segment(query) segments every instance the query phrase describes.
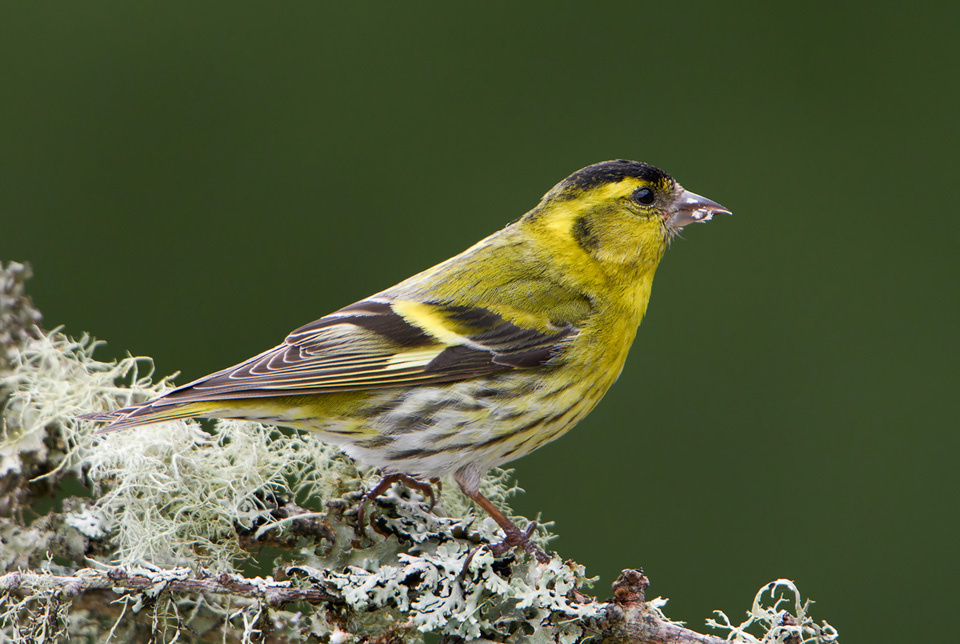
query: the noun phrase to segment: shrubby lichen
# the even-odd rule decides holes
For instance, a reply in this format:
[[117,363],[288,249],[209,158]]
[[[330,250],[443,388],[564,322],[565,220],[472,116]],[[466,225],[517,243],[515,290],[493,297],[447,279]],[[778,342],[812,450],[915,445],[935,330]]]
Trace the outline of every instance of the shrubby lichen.
[[[809,610],[813,602],[809,599],[803,600],[799,590],[791,580],[779,579],[766,585],[758,591],[746,619],[739,624],[734,624],[724,612],[716,610],[717,619],[707,619],[708,626],[729,632],[727,637],[730,641],[757,644],[785,643],[790,644],[823,644],[837,641],[839,636],[835,628],[826,622],[816,623],[810,615]],[[781,608],[785,604],[787,609]]]
[[[22,290],[29,270],[16,264],[0,269],[0,568],[0,642],[106,641],[327,642],[418,642],[429,632],[451,639],[569,644],[591,638],[610,618],[609,607],[577,592],[589,581],[581,565],[554,556],[546,565],[516,551],[497,558],[484,545],[499,539],[498,527],[452,485],[444,485],[435,507],[422,493],[397,485],[366,506],[370,525],[356,526],[362,495],[379,480],[376,472],[362,469],[338,451],[311,436],[240,421],[177,421],[98,435],[96,424],[76,419],[80,414],[123,406],[158,395],[171,386],[166,379],[153,380],[151,360],[130,357],[109,364],[93,358],[97,343],[87,335],[75,340],[58,330],[44,333],[32,325],[40,319]],[[827,623],[814,624],[793,583],[781,580],[761,590],[746,621],[735,626],[722,612],[712,626],[729,630],[731,640],[751,642],[833,642],[837,633]],[[482,482],[482,493],[509,514],[508,496],[518,491],[507,472],[496,470]],[[672,626],[661,613],[664,600],[644,602],[641,622]],[[269,599],[287,591],[312,593],[314,604],[278,602]],[[75,603],[92,580],[106,594]],[[793,612],[781,610],[778,589],[794,593]],[[534,535],[541,547],[552,537],[542,524]],[[141,585],[120,583],[136,577]]]
[[[153,384],[149,360],[131,358],[105,364],[92,357],[97,343],[87,336],[76,341],[56,330],[25,342],[16,355],[14,368],[1,379],[9,398],[4,413],[3,459],[5,471],[23,473],[22,458],[27,451],[49,461],[51,443],[61,446],[44,477],[71,474],[91,488],[92,498],[72,501],[62,523],[91,542],[102,543],[93,555],[104,565],[132,568],[185,566],[203,574],[234,571],[257,553],[245,548],[268,536],[270,543],[292,531],[292,518],[277,511],[290,504],[312,508],[328,529],[326,541],[309,538],[288,539],[276,562],[281,572],[286,564],[315,581],[319,576],[342,596],[347,606],[364,615],[364,631],[375,632],[396,623],[400,614],[416,631],[445,633],[470,638],[496,633],[504,637],[543,631],[566,642],[583,634],[568,622],[595,609],[569,599],[585,581],[583,568],[554,559],[546,567],[512,552],[498,561],[482,545],[498,539],[496,524],[477,513],[454,485],[445,485],[435,508],[421,493],[397,486],[377,500],[371,528],[357,532],[354,518],[363,492],[376,482],[376,473],[359,469],[351,459],[312,437],[243,421],[218,420],[208,429],[196,421],[177,421],[97,435],[95,423],[76,420],[81,413],[119,406],[159,394],[171,385],[164,379]],[[485,494],[503,507],[509,495],[517,490],[505,472],[497,471],[483,483]],[[544,543],[550,534],[541,526],[536,537]],[[383,619],[370,619],[380,611]]]

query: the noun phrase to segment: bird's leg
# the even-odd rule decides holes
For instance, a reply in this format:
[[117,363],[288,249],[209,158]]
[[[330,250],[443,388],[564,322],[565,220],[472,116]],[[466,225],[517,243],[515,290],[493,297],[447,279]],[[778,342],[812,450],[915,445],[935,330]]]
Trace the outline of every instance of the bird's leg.
[[505,533],[505,537],[502,541],[489,546],[493,555],[500,556],[513,547],[519,547],[535,555],[538,562],[545,563],[550,562],[550,557],[537,547],[530,538],[537,525],[536,521],[531,521],[523,532],[511,521],[490,501],[477,490],[469,490],[461,483],[462,490],[492,517]]
[[371,490],[363,495],[360,501],[357,522],[357,530],[362,533],[364,524],[364,514],[366,503],[372,501],[389,489],[394,483],[399,482],[409,488],[418,490],[423,493],[429,498],[430,502],[429,510],[432,510],[436,501],[433,488],[429,482],[425,482],[407,474],[399,473],[385,473],[377,485]]

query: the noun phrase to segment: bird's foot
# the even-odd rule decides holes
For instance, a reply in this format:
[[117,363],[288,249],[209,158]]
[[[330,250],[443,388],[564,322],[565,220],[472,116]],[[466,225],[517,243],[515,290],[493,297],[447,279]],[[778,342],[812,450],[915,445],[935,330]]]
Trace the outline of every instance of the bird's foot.
[[500,556],[504,554],[509,550],[513,548],[520,548],[529,553],[533,553],[539,563],[545,563],[549,562],[551,558],[533,543],[531,536],[537,526],[537,522],[531,521],[523,531],[514,526],[512,530],[508,529],[505,530],[505,538],[501,541],[488,546],[492,554],[496,556]]

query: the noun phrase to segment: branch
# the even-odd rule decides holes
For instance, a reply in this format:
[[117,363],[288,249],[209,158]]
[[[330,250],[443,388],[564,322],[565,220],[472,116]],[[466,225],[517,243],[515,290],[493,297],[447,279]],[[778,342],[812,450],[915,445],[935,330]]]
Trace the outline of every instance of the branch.
[[120,567],[107,571],[84,569],[71,576],[63,576],[31,572],[12,572],[0,577],[0,591],[26,596],[59,592],[63,597],[72,598],[92,590],[109,590],[118,595],[125,591],[148,591],[155,594],[164,591],[174,594],[204,593],[262,600],[272,607],[278,607],[293,602],[324,603],[337,603],[339,598],[317,588],[296,588],[289,582],[279,582],[260,579],[247,579],[235,574],[225,574],[204,578],[192,577],[188,569],[163,570],[153,574],[141,573],[129,573]]
[[[222,574],[215,577],[193,577],[187,568],[149,573],[130,573],[118,567],[108,570],[83,569],[71,576],[26,572],[12,572],[0,577],[0,592],[24,596],[58,594],[64,598],[75,598],[89,591],[110,591],[119,597],[127,591],[148,592],[155,596],[161,592],[179,595],[199,593],[259,600],[276,609],[293,602],[344,604],[343,598],[331,592],[319,581],[304,587],[294,586],[292,581],[276,581],[244,578],[238,575]],[[650,581],[640,570],[624,570],[613,586],[616,598],[609,602],[596,604],[600,618],[594,620],[584,619],[585,630],[594,631],[608,644],[724,644],[728,641],[719,637],[701,634],[665,619],[655,603],[645,601],[643,596]],[[584,602],[595,603],[596,599],[583,597]]]
[[645,593],[650,581],[641,570],[625,569],[613,584],[615,599],[604,606],[604,617],[600,624],[601,635],[604,641],[628,644],[727,644],[727,639],[695,632],[664,618],[658,607],[651,602],[645,602]]

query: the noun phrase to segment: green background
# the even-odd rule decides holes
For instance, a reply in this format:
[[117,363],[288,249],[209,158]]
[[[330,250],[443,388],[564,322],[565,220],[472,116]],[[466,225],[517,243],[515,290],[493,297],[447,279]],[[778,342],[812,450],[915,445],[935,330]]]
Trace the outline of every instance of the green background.
[[958,13],[935,4],[721,3],[340,3],[4,3],[0,19],[0,258],[32,261],[36,274],[30,289],[47,323],[110,341],[101,356],[152,355],[161,373],[183,371],[182,382],[243,359],[279,342],[286,332],[454,254],[523,213],[554,183],[586,164],[624,156],[663,167],[688,188],[732,208],[735,216],[688,228],[661,265],[651,305],[622,378],[595,412],[572,433],[515,464],[526,494],[515,501],[518,511],[556,521],[556,549],[601,576],[600,596],[621,568],[643,566],[653,581],[650,593],[672,598],[666,613],[699,628],[714,607],[739,617],[763,582],[790,577],[849,641],[919,641],[951,632],[958,594],[958,260]]

